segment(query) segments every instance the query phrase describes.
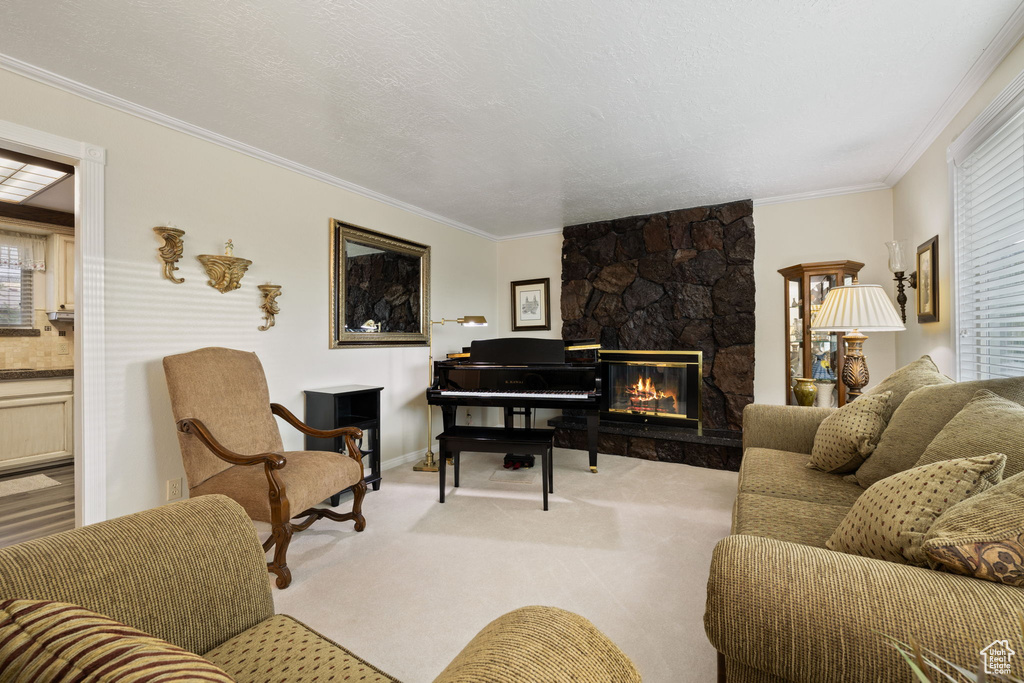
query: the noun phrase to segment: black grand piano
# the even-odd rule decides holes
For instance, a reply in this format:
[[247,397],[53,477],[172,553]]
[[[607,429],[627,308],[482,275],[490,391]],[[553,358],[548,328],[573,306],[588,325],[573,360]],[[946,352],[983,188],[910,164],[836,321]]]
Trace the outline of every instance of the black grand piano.
[[[553,339],[519,338],[475,340],[462,354],[452,354],[445,360],[435,362],[433,384],[427,391],[427,403],[442,407],[444,429],[456,425],[456,409],[461,406],[502,407],[505,413],[505,427],[514,427],[514,414],[525,414],[528,425],[531,409],[580,409],[587,417],[589,461],[591,471],[597,472],[598,415],[601,392],[596,353],[600,345],[591,341],[569,342]],[[533,456],[506,456],[528,458]]]

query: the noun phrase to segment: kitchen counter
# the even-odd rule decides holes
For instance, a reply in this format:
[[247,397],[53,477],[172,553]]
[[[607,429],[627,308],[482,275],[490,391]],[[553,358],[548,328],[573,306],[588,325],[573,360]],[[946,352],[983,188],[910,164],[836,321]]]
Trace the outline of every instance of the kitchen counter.
[[22,369],[0,369],[0,381],[13,380],[20,380],[44,378],[65,377],[73,377],[74,373],[73,368],[64,368],[62,369],[48,369],[44,370]]

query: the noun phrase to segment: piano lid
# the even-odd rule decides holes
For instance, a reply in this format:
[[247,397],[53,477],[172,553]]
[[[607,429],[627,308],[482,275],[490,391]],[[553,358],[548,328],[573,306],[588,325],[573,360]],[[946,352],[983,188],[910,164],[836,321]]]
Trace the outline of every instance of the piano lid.
[[474,340],[470,347],[470,362],[504,365],[563,364],[565,360],[565,343],[558,339],[524,338],[501,338],[485,340]]
[[[446,354],[446,358],[450,360],[459,359],[473,362],[498,363],[520,365],[535,362],[543,363],[550,362],[563,362],[561,361],[480,361],[477,357],[472,355],[472,347],[463,347],[462,352],[450,353]],[[601,349],[601,344],[592,339],[566,340],[558,342],[566,353],[575,351],[594,350]],[[558,340],[536,339],[526,338],[522,339],[516,338],[503,338],[505,339],[477,340],[490,347],[497,342],[504,342],[510,345],[523,341],[549,343]],[[490,349],[501,355],[504,349]],[[553,358],[553,352],[544,351],[545,354],[551,353]],[[478,344],[475,340],[472,344]]]

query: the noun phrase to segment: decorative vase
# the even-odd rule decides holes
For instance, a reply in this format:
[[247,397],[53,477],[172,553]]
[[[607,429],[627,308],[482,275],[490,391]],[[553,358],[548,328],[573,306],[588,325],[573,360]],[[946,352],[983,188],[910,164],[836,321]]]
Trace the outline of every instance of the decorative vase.
[[793,391],[797,401],[800,406],[813,406],[817,390],[813,378],[797,378]]
[[836,384],[834,380],[817,380],[815,383],[817,394],[814,405],[817,407],[833,407],[833,397]]

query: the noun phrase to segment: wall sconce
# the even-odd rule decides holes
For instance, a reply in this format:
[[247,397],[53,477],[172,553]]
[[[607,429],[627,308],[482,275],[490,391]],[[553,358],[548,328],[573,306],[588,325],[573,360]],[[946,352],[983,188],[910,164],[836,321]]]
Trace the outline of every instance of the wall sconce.
[[163,274],[165,278],[176,284],[184,283],[184,278],[176,278],[173,274],[177,269],[175,263],[181,259],[183,252],[183,244],[182,237],[186,234],[183,230],[167,226],[153,227],[154,232],[165,241],[164,245],[158,248],[158,252],[163,264]]
[[266,331],[275,325],[275,317],[280,311],[279,306],[276,301],[277,297],[281,295],[281,286],[268,283],[257,286],[262,295],[263,301],[260,307],[264,314],[264,324],[258,327],[258,331]]
[[906,324],[906,305],[908,298],[905,292],[905,281],[912,288],[917,288],[916,272],[912,272],[909,276],[905,276],[906,268],[906,252],[903,241],[889,241],[885,243],[889,252],[889,268],[894,276],[894,280],[897,284],[897,303],[899,304],[902,321]]
[[[414,471],[438,472],[438,466],[432,446],[431,404],[427,403],[427,447],[424,459],[413,466]],[[443,319],[436,321],[430,321],[430,325],[443,325],[447,322],[454,322],[463,326],[487,326],[486,316],[465,316],[455,319]],[[432,334],[429,341],[428,372],[428,388],[433,385],[433,377]]]

